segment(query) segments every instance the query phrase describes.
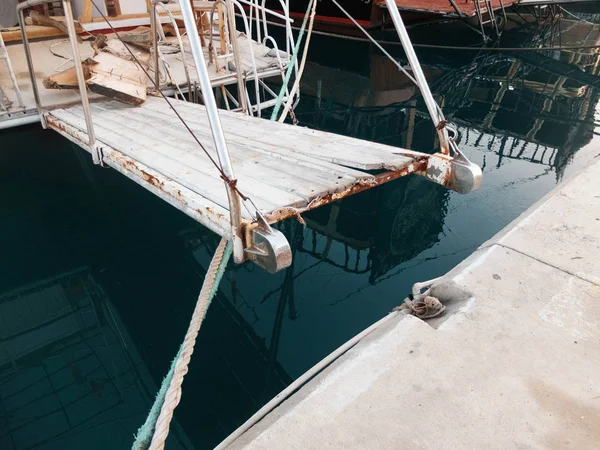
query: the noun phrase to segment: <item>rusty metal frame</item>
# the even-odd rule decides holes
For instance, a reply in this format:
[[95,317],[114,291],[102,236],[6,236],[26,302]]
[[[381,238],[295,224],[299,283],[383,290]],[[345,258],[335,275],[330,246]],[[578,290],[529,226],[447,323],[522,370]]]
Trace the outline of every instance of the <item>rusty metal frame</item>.
[[[201,197],[178,183],[166,179],[163,175],[130,157],[105,144],[96,141],[97,150],[102,152],[104,163],[129,178],[219,235],[231,240],[232,231],[228,210],[207,200],[202,201]],[[48,128],[52,129],[79,146],[86,148],[87,134],[72,125],[67,124],[48,113],[45,118]]]
[[[481,183],[482,173],[480,168],[471,162],[461,153],[454,149],[455,155],[451,156],[443,153],[427,154],[399,149],[398,154],[414,159],[409,165],[398,170],[390,170],[374,175],[371,179],[359,182],[341,191],[332,193],[313,199],[306,207],[300,208],[284,207],[265,215],[265,219],[271,224],[291,218],[303,213],[334,202],[411,174],[416,174],[454,191],[465,194],[479,188]],[[252,228],[253,224],[245,223],[246,229]],[[453,140],[449,139],[450,145],[453,146]]]
[[[315,198],[302,208],[284,207],[263,215],[257,210],[255,219],[247,218],[242,220],[240,227],[242,245],[247,258],[270,272],[276,272],[290,265],[292,256],[289,245],[284,235],[268,225],[295,217],[302,221],[300,214],[331,203],[411,174],[417,174],[455,191],[466,193],[478,188],[481,181],[481,170],[455,149],[455,157],[441,153],[427,154],[399,149],[397,154],[413,159],[410,163],[398,170],[387,170],[359,181],[345,189]],[[101,152],[105,164],[113,168],[221,236],[231,240],[232,232],[229,210],[199,196],[189,189],[173,181],[156,171],[102,142],[96,141],[94,149],[88,149],[86,144],[88,137],[85,132],[56,118],[49,112],[45,118],[48,126],[78,145],[91,151]]]

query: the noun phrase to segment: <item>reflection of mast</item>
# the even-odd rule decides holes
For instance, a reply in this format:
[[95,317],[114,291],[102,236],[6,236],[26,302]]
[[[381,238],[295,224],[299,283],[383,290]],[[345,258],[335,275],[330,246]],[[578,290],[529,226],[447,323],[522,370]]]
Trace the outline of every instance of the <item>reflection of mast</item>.
[[[286,306],[289,308],[289,316],[292,320],[296,318],[297,314],[294,299],[294,267],[296,258],[293,258],[290,266],[286,269],[273,327],[269,347],[268,364],[265,382],[265,392],[269,391],[271,380],[275,366],[276,366],[284,315]],[[303,234],[303,227],[299,222],[293,221],[294,222],[286,221],[284,224],[288,236],[292,236],[291,243],[292,252],[296,252],[302,240]]]
[[[236,352],[242,352],[245,360],[252,358],[250,366],[254,368],[254,379],[251,378],[252,373],[245,367],[247,381],[252,386],[243,386],[245,394],[251,398],[253,404],[257,405],[270,398],[292,381],[277,360],[283,315],[287,305],[290,318],[295,318],[296,314],[294,300],[293,269],[293,261],[291,266],[286,270],[284,280],[280,288],[281,293],[270,343],[268,348],[263,339],[257,335],[253,327],[238,310],[240,304],[235,299],[239,293],[234,279],[235,273],[249,269],[247,265],[230,266],[213,301],[209,314],[213,319],[205,325],[209,334],[210,323],[219,323],[219,330],[228,328],[227,336],[234,346]],[[207,256],[213,253],[214,243],[214,235],[205,240],[202,234],[205,230],[186,231],[183,236],[193,256],[193,260],[199,267],[198,274],[205,274],[205,269],[199,259],[199,255],[205,249]],[[302,226],[288,230],[293,250],[302,239]],[[189,373],[196,379],[213,376],[207,373]],[[220,342],[224,349],[223,354],[232,353],[232,349],[226,347],[230,342]],[[297,225],[285,220],[279,225],[288,228]],[[238,418],[243,417],[244,411],[237,411],[233,414]],[[226,289],[225,284],[228,279],[231,285]],[[234,322],[234,326],[226,327],[228,322]],[[236,362],[229,362],[230,366],[235,367]],[[225,293],[231,290],[231,298]],[[234,368],[230,367],[230,371],[235,372]]]
[[483,121],[483,127],[486,128],[490,127],[497,113],[500,108],[502,101],[512,82],[520,66],[520,60],[514,59],[509,69],[506,77],[506,81],[502,83],[495,96],[491,106],[490,110],[486,116]]

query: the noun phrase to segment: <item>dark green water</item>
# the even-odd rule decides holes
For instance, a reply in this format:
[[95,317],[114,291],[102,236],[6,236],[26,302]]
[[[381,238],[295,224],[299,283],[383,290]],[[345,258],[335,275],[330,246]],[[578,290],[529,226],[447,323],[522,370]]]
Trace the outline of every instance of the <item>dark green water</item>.
[[[399,304],[415,281],[433,278],[448,271],[559,183],[600,156],[599,90],[587,84],[600,85],[598,55],[593,52],[533,54],[419,51],[428,79],[448,118],[459,127],[461,149],[484,170],[482,189],[463,197],[417,177],[405,178],[307,214],[307,229],[292,220],[280,225],[294,248],[294,265],[284,273],[269,275],[253,265],[230,266],[200,334],[167,448],[205,449],[214,446],[290,382],[337,347]],[[88,156],[55,133],[33,126],[0,133],[0,449],[129,449],[136,429],[144,421],[154,395],[184,335],[208,262],[219,239],[190,219],[114,171],[93,166]],[[315,38],[297,116],[302,125],[429,152],[435,147],[434,131],[416,91],[368,45]],[[542,29],[516,29],[504,35],[506,45],[578,45],[585,39],[597,45],[600,27],[562,21],[559,44],[556,25]]]

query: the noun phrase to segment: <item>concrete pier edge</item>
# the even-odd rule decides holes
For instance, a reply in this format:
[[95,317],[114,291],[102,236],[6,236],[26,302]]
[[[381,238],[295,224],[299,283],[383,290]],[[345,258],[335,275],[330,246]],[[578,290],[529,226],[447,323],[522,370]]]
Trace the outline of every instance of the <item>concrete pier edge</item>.
[[425,322],[408,315],[392,319],[362,341],[319,374],[229,447],[234,449],[381,448],[499,448],[549,448],[600,449],[600,162],[596,158],[592,164],[563,182],[446,274],[437,291],[449,307],[444,317]]

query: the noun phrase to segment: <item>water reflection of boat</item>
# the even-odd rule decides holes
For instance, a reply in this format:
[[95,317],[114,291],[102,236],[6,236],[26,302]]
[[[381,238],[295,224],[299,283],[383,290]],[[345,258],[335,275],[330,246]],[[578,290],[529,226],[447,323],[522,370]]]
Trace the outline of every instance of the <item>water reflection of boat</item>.
[[[591,47],[600,44],[600,25],[563,19],[542,29],[519,45],[532,46],[536,45],[555,46],[561,42],[563,46],[584,46],[581,50],[545,52],[463,52],[463,58],[451,59],[442,51],[422,52],[424,67],[434,93],[449,112],[448,117],[460,126],[462,134],[484,134],[480,141],[472,141],[473,145],[504,137],[520,146],[526,143],[555,152],[551,164],[559,174],[569,159],[565,154],[575,152],[590,139],[593,126],[593,110],[599,99],[600,73],[600,49]],[[301,121],[313,127],[325,127],[344,134],[363,137],[410,148],[413,142],[429,142],[435,147],[434,135],[425,140],[419,125],[425,111],[419,95],[406,76],[399,74],[396,67],[384,58],[374,54],[371,58],[370,77],[352,72],[345,73],[325,67],[319,67],[306,79],[302,90],[307,98],[295,114]],[[471,56],[471,60],[465,60],[464,53]],[[560,36],[554,32],[562,28]]]
[[[369,278],[372,283],[393,268],[413,258],[439,241],[439,236],[443,229],[444,220],[447,210],[447,193],[414,178],[408,178],[389,184],[386,188],[375,194],[346,199],[338,204],[307,214],[305,220],[313,236],[303,239],[297,251],[309,254],[319,260],[326,262],[349,272],[360,273],[369,273]],[[330,252],[334,240],[344,246],[344,252]],[[313,233],[318,233],[325,238],[323,242],[316,239]]]
[[[486,146],[497,155],[497,168],[507,159],[519,159],[551,167],[559,180],[575,153],[591,139],[594,127],[593,111],[600,98],[600,90],[582,81],[600,82],[600,54],[597,48],[525,56],[521,53],[482,52],[459,64],[443,55],[433,52],[423,55],[424,69],[436,96],[447,111],[449,119],[457,124],[462,145],[475,147]],[[373,280],[434,244],[443,228],[447,195],[408,178],[375,195],[362,195],[305,216],[311,231],[327,238],[318,246],[316,237],[305,239],[299,250],[348,271],[368,273]],[[427,115],[413,84],[387,59],[372,53],[370,60],[370,75],[312,64],[303,81],[302,90],[305,98],[295,113],[302,124],[409,148],[430,151],[437,146],[435,135],[419,125]],[[550,28],[563,27],[561,38],[563,45],[591,47],[600,43],[600,26],[567,20],[561,24],[551,23]],[[557,45],[552,30],[545,29],[531,39],[548,46]],[[344,245],[344,253],[331,257],[332,240]]]

